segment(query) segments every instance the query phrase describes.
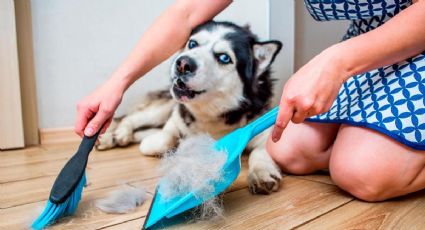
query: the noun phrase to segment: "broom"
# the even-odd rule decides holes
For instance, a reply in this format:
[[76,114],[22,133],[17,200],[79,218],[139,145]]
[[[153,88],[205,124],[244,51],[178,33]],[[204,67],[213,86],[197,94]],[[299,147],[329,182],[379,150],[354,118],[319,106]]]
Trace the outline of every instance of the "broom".
[[34,229],[42,229],[53,223],[58,219],[62,217],[74,214],[82,195],[83,188],[86,184],[85,168],[86,168],[89,155],[94,146],[99,133],[99,132],[91,137],[84,136],[77,151],[61,170],[52,187],[48,201],[44,210],[38,218],[33,223],[31,227]]

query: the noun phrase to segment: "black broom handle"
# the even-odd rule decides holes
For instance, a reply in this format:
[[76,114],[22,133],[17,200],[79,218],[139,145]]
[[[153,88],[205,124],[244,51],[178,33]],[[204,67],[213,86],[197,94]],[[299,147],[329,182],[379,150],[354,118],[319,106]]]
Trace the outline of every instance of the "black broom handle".
[[92,150],[99,135],[101,128],[96,134],[90,137],[84,136],[79,146],[78,150],[65,165],[60,172],[53,185],[49,198],[51,202],[57,204],[61,204],[69,198],[76,188],[82,178],[86,168],[88,160],[89,155]]

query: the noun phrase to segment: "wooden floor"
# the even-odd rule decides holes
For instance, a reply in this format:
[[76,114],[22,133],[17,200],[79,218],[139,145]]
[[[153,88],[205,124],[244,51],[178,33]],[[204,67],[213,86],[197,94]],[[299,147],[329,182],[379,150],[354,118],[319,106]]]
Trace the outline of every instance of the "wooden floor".
[[[216,223],[201,223],[183,224],[173,227],[181,229],[287,229],[291,228],[312,229],[425,229],[425,192],[420,192],[401,198],[386,202],[372,204],[359,201],[339,190],[326,175],[296,176],[285,176],[280,191],[269,196],[251,195],[247,189],[247,180],[246,159],[244,159],[244,169],[235,184],[224,196],[226,220]],[[92,152],[87,169],[88,184],[75,216],[65,218],[50,229],[140,229],[145,219],[159,175],[155,169],[159,159],[141,156],[138,152],[136,145],[132,147],[101,152]],[[0,152],[0,229],[28,229],[31,222],[43,208],[53,182],[59,170],[75,151],[77,143],[36,147],[20,150]],[[134,212],[121,215],[105,214],[95,208],[94,201],[103,197],[123,183],[145,187],[149,193],[149,199]]]

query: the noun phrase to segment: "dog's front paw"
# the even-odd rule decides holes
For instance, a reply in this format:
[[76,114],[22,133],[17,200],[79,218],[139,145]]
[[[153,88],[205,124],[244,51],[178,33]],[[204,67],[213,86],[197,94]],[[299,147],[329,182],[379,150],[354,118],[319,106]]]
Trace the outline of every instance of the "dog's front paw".
[[144,138],[140,145],[139,149],[142,154],[150,156],[161,156],[166,152],[174,147],[175,147],[176,141],[174,137],[170,134],[166,132],[157,132]]
[[129,125],[121,125],[117,127],[113,134],[113,137],[117,145],[118,144],[120,146],[126,146],[131,142],[133,138],[132,127]]
[[113,134],[109,132],[107,132],[105,133],[99,137],[99,141],[97,145],[96,143],[96,149],[99,150],[105,150],[110,149],[116,146],[116,144],[113,137]]
[[257,165],[252,165],[249,170],[248,181],[249,189],[252,194],[269,194],[278,191],[282,177],[280,170],[274,163],[270,164],[260,163]]

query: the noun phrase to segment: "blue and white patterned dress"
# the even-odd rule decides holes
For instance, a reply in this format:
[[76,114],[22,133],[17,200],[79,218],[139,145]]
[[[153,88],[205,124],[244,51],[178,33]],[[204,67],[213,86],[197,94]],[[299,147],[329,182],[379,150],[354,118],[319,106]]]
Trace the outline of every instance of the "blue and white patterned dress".
[[[308,121],[336,123],[342,123],[370,128],[379,131],[412,148],[425,151],[425,51],[415,56],[404,61],[367,72],[353,77],[343,84],[335,101],[328,112],[309,118]],[[411,0],[305,0],[305,4],[313,18],[320,21],[348,19],[352,21],[343,40],[350,38],[374,29],[381,25],[398,13],[412,4]]]

